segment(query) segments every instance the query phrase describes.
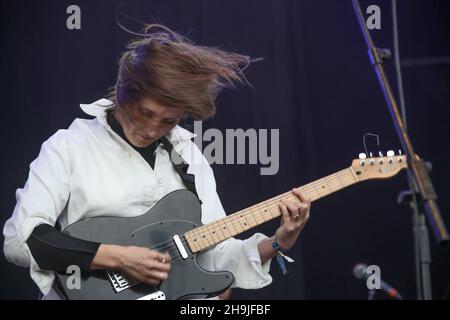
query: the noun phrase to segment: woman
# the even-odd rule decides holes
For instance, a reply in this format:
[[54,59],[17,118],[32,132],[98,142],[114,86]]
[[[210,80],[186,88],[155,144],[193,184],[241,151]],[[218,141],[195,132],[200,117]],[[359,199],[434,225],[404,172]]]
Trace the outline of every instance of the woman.
[[[68,266],[75,265],[86,271],[100,269],[118,270],[133,280],[155,285],[170,277],[171,262],[168,253],[136,246],[122,246],[81,240],[58,231],[82,219],[103,216],[134,217],[146,213],[157,201],[174,190],[187,188],[197,194],[202,203],[202,223],[208,223],[224,217],[225,213],[218,196],[212,170],[200,151],[191,140],[193,134],[177,125],[185,117],[204,120],[215,114],[215,99],[222,88],[246,82],[243,71],[250,61],[248,57],[214,48],[199,46],[162,25],[148,25],[143,36],[131,42],[120,58],[117,81],[108,98],[99,100],[89,105],[81,105],[83,110],[96,119],[76,119],[68,129],[58,131],[43,144],[39,156],[32,162],[28,179],[24,188],[16,191],[17,203],[12,216],[6,223],[4,229],[5,242],[4,247],[5,256],[11,262],[30,269],[30,275],[46,298],[64,298],[52,289],[56,271],[65,271]],[[292,247],[309,217],[310,202],[302,196],[298,190],[292,190],[300,201],[279,203],[283,221],[272,238],[258,233],[245,240],[229,239],[199,256],[199,264],[209,270],[229,270],[236,277],[233,287],[248,288],[261,288],[272,281],[269,271],[271,259],[277,255],[277,249],[287,250]],[[190,184],[170,158],[168,144],[189,164],[188,175],[195,175],[195,184]]]

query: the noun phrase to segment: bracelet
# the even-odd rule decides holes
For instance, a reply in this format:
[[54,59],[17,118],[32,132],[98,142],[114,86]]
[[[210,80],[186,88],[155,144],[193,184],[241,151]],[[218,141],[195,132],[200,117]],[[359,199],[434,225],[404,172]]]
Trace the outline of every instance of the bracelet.
[[284,254],[287,250],[283,250],[280,246],[275,236],[274,239],[272,243],[272,247],[276,250],[277,257],[277,261],[281,270],[284,276],[285,275],[287,274],[287,269],[284,260],[288,261],[289,263],[293,263],[294,261],[295,260],[291,258]]

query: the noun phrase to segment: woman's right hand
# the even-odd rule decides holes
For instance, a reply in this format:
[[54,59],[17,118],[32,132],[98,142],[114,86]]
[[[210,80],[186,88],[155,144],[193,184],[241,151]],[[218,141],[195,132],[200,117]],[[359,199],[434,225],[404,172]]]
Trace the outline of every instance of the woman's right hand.
[[91,264],[91,269],[114,269],[123,273],[132,280],[153,285],[158,285],[162,280],[166,280],[170,271],[170,258],[169,254],[160,252],[143,247],[131,246],[127,246],[107,245],[101,244]]

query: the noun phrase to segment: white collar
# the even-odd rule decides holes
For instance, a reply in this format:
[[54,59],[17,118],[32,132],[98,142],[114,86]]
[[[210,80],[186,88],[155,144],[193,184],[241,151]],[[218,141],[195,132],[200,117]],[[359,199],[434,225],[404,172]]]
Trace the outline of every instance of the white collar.
[[[106,110],[110,109],[113,105],[113,102],[107,99],[103,98],[89,104],[80,104],[80,108],[87,114],[96,117],[98,121],[104,125],[104,126],[108,126],[106,119]],[[176,143],[184,141],[190,140],[197,135],[177,125],[170,131],[167,136],[172,143]]]

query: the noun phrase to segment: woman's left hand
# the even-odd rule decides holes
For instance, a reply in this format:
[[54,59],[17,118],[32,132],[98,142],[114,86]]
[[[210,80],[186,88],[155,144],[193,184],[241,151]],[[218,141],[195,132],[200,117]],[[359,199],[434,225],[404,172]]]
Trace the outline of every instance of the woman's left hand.
[[301,231],[309,219],[311,202],[301,193],[299,188],[291,190],[296,197],[296,199],[290,200],[282,200],[279,206],[282,215],[281,226],[276,230],[275,236],[280,246],[283,250],[289,250],[295,243]]

